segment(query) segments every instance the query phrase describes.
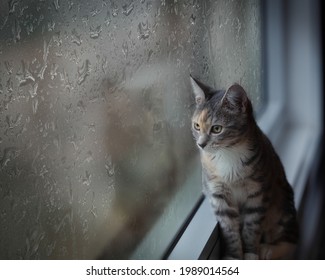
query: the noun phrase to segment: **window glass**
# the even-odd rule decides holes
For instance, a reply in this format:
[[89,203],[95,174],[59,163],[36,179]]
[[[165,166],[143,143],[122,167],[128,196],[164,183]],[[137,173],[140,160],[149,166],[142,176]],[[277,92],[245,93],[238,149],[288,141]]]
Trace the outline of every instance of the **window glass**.
[[193,100],[189,82],[190,73],[212,86],[224,88],[235,82],[241,83],[250,94],[257,108],[261,103],[261,78],[260,13],[259,1],[171,1],[167,0],[115,1],[104,0],[84,1],[42,1],[0,1],[0,259],[25,259],[160,258],[201,195],[200,166],[190,129]]

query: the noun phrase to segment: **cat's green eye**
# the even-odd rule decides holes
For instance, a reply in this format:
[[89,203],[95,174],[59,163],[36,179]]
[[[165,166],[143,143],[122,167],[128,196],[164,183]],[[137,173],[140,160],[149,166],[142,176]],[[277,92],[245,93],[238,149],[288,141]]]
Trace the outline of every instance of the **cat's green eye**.
[[213,127],[212,125],[211,132],[212,133],[217,134],[221,133],[222,129],[222,126],[220,125],[214,125]]
[[195,130],[200,131],[200,125],[198,123],[195,122],[194,121],[193,126]]

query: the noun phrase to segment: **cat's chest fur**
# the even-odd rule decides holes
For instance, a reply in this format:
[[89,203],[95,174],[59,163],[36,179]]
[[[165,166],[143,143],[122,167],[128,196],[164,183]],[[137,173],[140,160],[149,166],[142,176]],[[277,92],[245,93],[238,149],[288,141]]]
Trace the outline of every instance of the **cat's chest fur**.
[[251,155],[250,149],[247,149],[246,145],[241,145],[237,147],[227,148],[223,148],[219,150],[214,153],[207,153],[203,151],[201,153],[201,159],[203,170],[212,177],[217,177],[226,183],[234,183],[245,178],[250,168],[244,164]]
[[244,146],[237,146],[239,147],[228,149],[223,149],[213,154],[202,152],[201,155],[201,159],[205,183],[204,183],[206,190],[204,191],[210,194],[229,192],[233,200],[240,204],[246,200],[248,193],[248,181],[247,177],[251,171],[250,167],[245,165],[245,161],[250,157],[250,151]]

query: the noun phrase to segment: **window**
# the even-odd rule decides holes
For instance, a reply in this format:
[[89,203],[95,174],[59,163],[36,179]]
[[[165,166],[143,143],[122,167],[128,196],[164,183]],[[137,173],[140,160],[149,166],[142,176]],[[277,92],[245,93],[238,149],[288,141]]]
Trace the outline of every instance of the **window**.
[[265,99],[262,93],[261,24],[260,1],[104,1],[31,1],[2,1],[0,9],[0,213],[1,222],[0,239],[0,259],[21,259],[161,258],[176,235],[201,198],[200,167],[189,126],[192,97],[189,82],[190,72],[212,86],[223,89],[233,82],[240,82],[251,95],[255,108],[261,108]]
[[[305,210],[301,208],[303,197],[306,193],[306,183],[317,155],[323,129],[322,124],[322,54],[320,30],[320,15],[318,10],[320,4],[317,0],[313,1],[302,0],[296,1],[285,1],[277,0],[263,2],[262,12],[263,32],[264,89],[267,94],[267,102],[258,116],[259,125],[272,141],[284,165],[288,179],[293,187],[295,194],[295,203],[300,212]],[[167,257],[171,259],[213,259],[218,257],[220,242],[218,229],[215,225],[215,219],[210,211],[208,202],[203,201],[181,236]],[[307,230],[302,228],[302,245],[310,244],[309,236],[313,234],[314,227]],[[320,206],[315,199],[312,208]],[[310,218],[310,213],[306,212],[304,216]],[[306,253],[306,248],[301,248],[302,253]],[[321,211],[316,208],[312,214]],[[309,256],[298,256],[304,258]],[[309,225],[313,225],[312,221]]]

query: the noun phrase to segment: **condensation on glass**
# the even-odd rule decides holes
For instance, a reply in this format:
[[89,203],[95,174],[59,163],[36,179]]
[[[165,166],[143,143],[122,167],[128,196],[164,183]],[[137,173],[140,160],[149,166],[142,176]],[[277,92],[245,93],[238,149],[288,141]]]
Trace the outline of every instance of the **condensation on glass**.
[[160,258],[201,194],[199,163],[190,130],[190,119],[193,102],[189,81],[190,73],[216,88],[225,88],[233,82],[239,82],[247,89],[257,107],[261,104],[261,59],[260,6],[258,1],[146,1],[112,1],[106,0],[84,1],[44,1],[13,0],[0,2],[0,259],[29,259]]

